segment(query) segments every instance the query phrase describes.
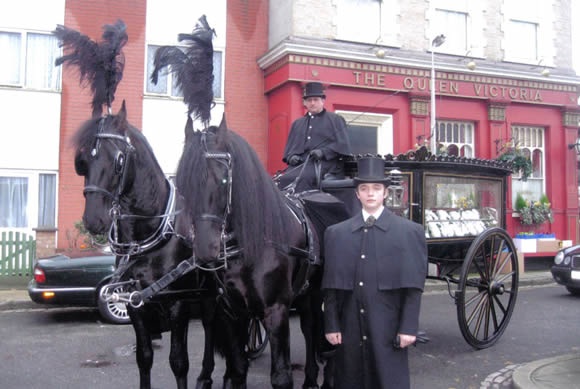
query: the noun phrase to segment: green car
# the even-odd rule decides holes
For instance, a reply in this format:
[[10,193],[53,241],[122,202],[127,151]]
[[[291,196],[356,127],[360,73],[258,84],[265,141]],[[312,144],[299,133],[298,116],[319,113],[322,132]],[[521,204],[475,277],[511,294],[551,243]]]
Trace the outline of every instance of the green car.
[[115,268],[115,256],[93,251],[67,256],[62,254],[47,258],[39,259],[34,269],[34,278],[28,283],[28,292],[31,299],[36,303],[57,305],[98,307],[101,316],[108,322],[116,324],[128,324],[130,321],[125,304],[104,302],[99,299],[99,294],[101,287],[110,281]]

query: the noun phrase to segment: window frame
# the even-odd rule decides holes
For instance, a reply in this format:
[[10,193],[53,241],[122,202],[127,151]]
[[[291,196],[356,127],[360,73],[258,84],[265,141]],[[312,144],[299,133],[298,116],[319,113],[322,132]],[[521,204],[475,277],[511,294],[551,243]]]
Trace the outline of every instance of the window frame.
[[[533,156],[535,151],[539,150],[541,153],[541,177],[534,177],[534,171],[527,179],[528,181],[535,182],[541,182],[541,188],[540,193],[534,194],[535,198],[527,198],[523,193],[522,196],[527,200],[539,201],[542,194],[546,193],[546,127],[539,126],[511,124],[510,132],[513,142],[517,142],[518,149],[523,150],[528,150],[530,156]],[[521,130],[540,131],[541,133],[541,146],[535,145],[529,145],[523,144],[519,137],[517,139],[514,135],[514,128]],[[517,195],[522,192],[517,191],[513,184],[516,182],[523,182],[521,179],[521,175],[519,172],[511,175],[512,183],[512,209],[515,209],[515,203]],[[525,142],[531,138],[525,138],[524,141]],[[533,164],[533,158],[532,160],[532,166]]]
[[337,110],[334,112],[344,118],[347,124],[350,124],[362,126],[374,126],[378,127],[377,132],[377,153],[382,155],[393,154],[394,151],[393,146],[393,116],[390,114],[382,114],[359,112],[353,111]]
[[[44,88],[28,86],[26,77],[28,62],[28,35],[30,34],[52,36],[50,32],[45,31],[27,30],[18,30],[1,28],[0,33],[15,34],[20,34],[19,62],[20,60],[19,67],[18,83],[9,83],[0,81],[0,88],[17,88],[25,90],[34,90],[43,91],[62,92],[62,71],[61,66],[56,67],[58,81],[56,84],[56,88]],[[62,56],[62,48],[59,48],[59,52],[56,57]]]
[[[444,146],[447,151],[450,145],[455,145],[458,150],[458,156],[461,156],[460,151],[462,147],[468,146],[471,148],[472,152],[471,156],[465,156],[471,158],[476,158],[475,137],[475,121],[451,120],[436,120],[436,129],[434,134],[437,144],[437,153],[439,154],[440,145]],[[444,124],[447,130],[448,125],[459,125],[458,134],[459,142],[454,142],[440,141],[439,138],[440,130],[439,128],[440,124]],[[461,125],[469,126],[471,133],[471,143],[465,142],[460,142],[461,138],[460,129]],[[465,139],[467,139],[467,131],[465,134]]]
[[[14,231],[25,232],[34,236],[34,228],[57,228],[58,224],[59,195],[58,191],[59,185],[59,177],[58,172],[51,170],[25,170],[25,171],[9,169],[0,170],[0,177],[24,178],[28,179],[27,208],[26,206],[27,226],[23,227],[6,227],[0,226],[0,231]],[[39,210],[40,188],[40,175],[55,175],[55,186],[54,207],[55,211],[54,220],[55,226],[38,226],[40,208]]]
[[[508,26],[508,31],[506,34],[506,41],[505,60],[511,62],[518,62],[534,64],[538,62],[540,58],[540,49],[538,33],[540,27],[538,22],[530,20],[522,20],[514,18],[511,18],[507,20]],[[520,35],[515,36],[514,31],[517,30],[513,27],[517,24],[533,26],[535,35],[535,46],[533,56],[523,56],[515,54],[513,48],[522,46],[517,43],[522,40]]]
[[[434,13],[436,29],[439,33],[443,33],[447,38],[443,45],[434,50],[450,54],[460,55],[464,56],[469,50],[470,44],[469,21],[470,16],[468,12],[463,10],[451,9],[436,7]],[[440,20],[439,16],[442,13],[461,15],[464,17],[464,23],[462,27],[463,31],[460,33],[455,32],[452,35],[447,28],[440,28],[441,25],[448,26],[450,25],[444,21]],[[453,46],[449,44],[454,42],[449,38],[456,36],[464,36],[463,47]]]

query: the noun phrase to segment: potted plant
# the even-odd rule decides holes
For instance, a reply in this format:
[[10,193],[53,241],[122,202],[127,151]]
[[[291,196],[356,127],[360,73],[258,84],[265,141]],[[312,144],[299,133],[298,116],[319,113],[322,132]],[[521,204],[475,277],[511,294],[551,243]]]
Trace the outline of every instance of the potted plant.
[[516,200],[516,209],[519,214],[520,222],[525,225],[539,225],[546,222],[553,223],[553,215],[548,197],[544,193],[540,198],[540,200],[536,201],[525,200],[522,195],[518,193]]
[[510,141],[505,144],[500,151],[501,151],[500,155],[496,159],[498,160],[511,162],[512,170],[515,174],[520,173],[522,181],[527,181],[527,178],[531,175],[533,171],[533,167],[531,161],[525,154],[522,150],[517,147],[517,142]]

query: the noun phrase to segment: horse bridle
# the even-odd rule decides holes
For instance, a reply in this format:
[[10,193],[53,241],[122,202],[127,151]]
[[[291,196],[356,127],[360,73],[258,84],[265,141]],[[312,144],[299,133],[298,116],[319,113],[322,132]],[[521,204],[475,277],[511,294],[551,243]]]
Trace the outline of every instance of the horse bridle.
[[96,140],[93,148],[91,151],[91,157],[96,158],[100,149],[101,139],[106,140],[110,140],[114,145],[116,141],[121,141],[125,146],[125,150],[123,151],[118,148],[115,158],[114,167],[115,175],[119,176],[119,183],[115,194],[105,189],[95,185],[86,185],[83,190],[83,194],[86,198],[86,194],[93,192],[99,193],[111,198],[113,202],[114,208],[119,206],[119,200],[125,188],[125,182],[127,179],[127,162],[131,155],[135,150],[129,137],[115,134],[104,133],[105,122],[108,116],[108,115],[100,118],[98,131],[95,135]]
[[218,261],[223,261],[222,265],[212,268],[207,268],[195,263],[195,255],[194,258],[194,266],[203,270],[210,271],[216,271],[223,268],[228,269],[227,261],[229,256],[228,251],[227,242],[231,239],[231,235],[227,233],[228,218],[231,213],[233,177],[233,160],[231,154],[227,152],[209,152],[207,146],[207,131],[202,131],[201,140],[202,145],[205,151],[203,156],[208,160],[214,160],[224,166],[227,171],[227,177],[222,178],[222,183],[226,184],[226,189],[227,202],[222,216],[206,213],[201,214],[196,220],[209,221],[220,225],[220,242],[221,246]]

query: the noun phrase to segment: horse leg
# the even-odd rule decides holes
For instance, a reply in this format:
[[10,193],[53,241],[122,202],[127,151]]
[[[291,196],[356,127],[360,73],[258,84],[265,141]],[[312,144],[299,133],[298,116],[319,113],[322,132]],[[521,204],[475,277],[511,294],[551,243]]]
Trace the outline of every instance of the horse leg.
[[189,369],[189,363],[187,345],[189,318],[189,313],[186,304],[182,302],[176,302],[171,310],[171,338],[170,365],[175,377],[178,389],[187,389],[187,376]]
[[290,338],[288,306],[277,303],[264,309],[264,324],[268,332],[270,338],[271,358],[271,384],[274,389],[293,389],[293,381],[291,372],[290,351]]
[[142,315],[128,305],[128,311],[136,336],[136,359],[139,370],[140,380],[140,389],[151,389],[151,378],[150,374],[153,362],[153,352],[151,336],[145,325]]
[[316,329],[318,323],[315,322],[315,317],[312,313],[311,296],[304,296],[297,306],[299,313],[301,330],[304,336],[306,352],[305,377],[303,385],[303,389],[317,389],[318,385],[317,380],[319,372],[319,368],[316,359]]
[[215,367],[214,354],[214,331],[213,327],[215,319],[215,300],[211,299],[203,299],[201,302],[202,323],[204,330],[205,339],[204,344],[204,351],[202,363],[202,369],[197,379],[196,389],[211,389],[213,382],[211,376]]
[[248,336],[248,328],[249,322],[247,318],[240,317],[234,320],[224,314],[219,320],[225,327],[223,332],[226,336],[221,340],[227,343],[220,347],[225,348],[226,367],[226,371],[224,375],[223,389],[246,389],[246,381],[249,362],[245,350],[245,346]]

